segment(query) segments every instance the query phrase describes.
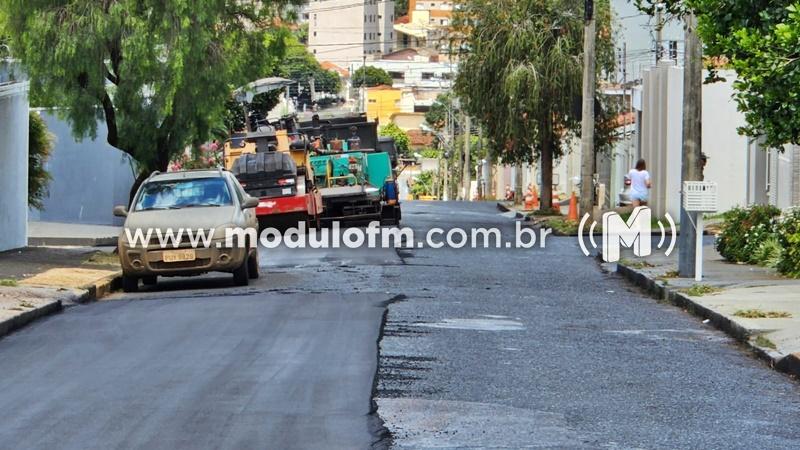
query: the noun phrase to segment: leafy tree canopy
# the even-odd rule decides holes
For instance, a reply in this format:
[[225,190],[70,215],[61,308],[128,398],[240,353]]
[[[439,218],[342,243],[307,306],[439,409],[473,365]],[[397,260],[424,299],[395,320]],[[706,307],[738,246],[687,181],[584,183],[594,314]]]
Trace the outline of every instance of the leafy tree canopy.
[[389,124],[382,126],[379,130],[379,135],[381,136],[394,138],[395,145],[400,155],[407,156],[410,150],[410,140],[408,134],[395,124],[390,122]]
[[400,17],[408,14],[408,0],[395,0],[394,4],[395,8],[395,17]]
[[5,13],[0,7],[0,58],[4,58],[10,56],[10,41],[8,36],[5,30],[5,26],[6,18]]
[[286,49],[283,39],[289,32],[274,25],[278,9],[297,0],[275,0],[255,2],[224,0],[201,2],[186,0],[0,0],[0,10],[5,10],[15,56],[21,59],[31,80],[32,102],[39,106],[61,107],[58,112],[69,121],[76,137],[96,135],[98,118],[104,119],[108,127],[108,143],[134,157],[145,175],[152,170],[165,170],[170,159],[192,142],[202,142],[221,124],[225,114],[225,102],[234,88],[274,71]]
[[362,87],[365,83],[367,87],[373,87],[383,85],[391,86],[393,83],[391,76],[384,70],[380,68],[371,66],[362,66],[353,73],[352,77],[353,85],[356,87]]
[[291,79],[297,81],[299,86],[306,90],[310,90],[310,79],[314,79],[315,92],[326,92],[334,94],[340,92],[342,87],[340,77],[336,72],[323,69],[313,55],[293,36],[286,38],[286,45],[287,49],[285,63],[279,66],[276,75]]
[[425,114],[425,121],[430,127],[438,131],[443,129],[446,127],[448,118],[448,111],[452,110],[457,118],[459,111],[454,100],[456,96],[450,91],[447,92],[438,95],[432,104],[430,108]]
[[[453,26],[461,39],[457,46],[466,50],[456,81],[456,91],[465,110],[482,123],[492,154],[512,163],[541,159],[543,208],[548,208],[551,196],[553,159],[563,153],[565,140],[579,131],[583,41],[583,2],[579,0],[458,0]],[[610,24],[610,7],[607,0],[596,1],[598,75],[611,72],[614,63]]]
[[705,45],[705,52],[707,56],[730,60],[730,65],[738,73],[734,84],[736,100],[745,117],[746,125],[740,128],[741,133],[751,136],[763,136],[768,146],[780,148],[785,143],[800,144],[800,104],[796,101],[800,94],[800,58],[797,53],[800,48],[800,3],[785,1],[772,2],[764,0],[749,2],[728,0],[692,0],[688,5],[694,10],[698,20],[698,33]]
[[[487,136],[492,137],[493,150],[509,162],[532,161],[539,156],[543,144],[551,144],[556,157],[562,152],[562,143],[570,134],[579,131],[582,70],[583,1],[561,0],[543,3],[537,0],[460,0],[461,7],[455,18],[455,25],[464,37],[463,46],[469,49],[456,80],[456,89],[467,111],[483,122]],[[596,2],[595,12],[598,23],[598,73],[613,71],[613,44],[610,31],[610,8],[607,1]]]
[[732,0],[670,0],[664,1],[636,0],[637,8],[649,14],[653,14],[658,4],[668,15],[679,18],[691,12],[696,15],[698,23],[698,34],[702,41],[709,71],[708,83],[720,79],[716,66],[725,65],[735,70],[737,75],[733,85],[736,92],[734,97],[745,117],[746,125],[739,129],[740,133],[751,136],[763,136],[768,147],[780,148],[787,143],[800,144],[800,107],[795,100],[800,94],[800,70],[797,50],[800,46],[800,3],[787,0],[776,1],[758,0],[747,2]]
[[54,137],[48,130],[44,120],[38,113],[31,111],[29,117],[28,182],[28,203],[30,208],[43,209],[43,199],[48,195],[48,191],[47,187],[51,179],[49,172],[45,169],[45,165],[51,153],[54,143]]

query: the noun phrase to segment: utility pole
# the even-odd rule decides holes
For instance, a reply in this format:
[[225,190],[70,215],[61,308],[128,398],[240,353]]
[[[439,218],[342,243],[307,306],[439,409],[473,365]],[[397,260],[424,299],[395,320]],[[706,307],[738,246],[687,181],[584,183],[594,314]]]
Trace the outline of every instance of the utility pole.
[[367,78],[366,65],[366,54],[363,55],[362,70],[363,74],[362,77],[362,81],[359,93],[360,112],[366,112],[367,101],[366,96],[366,82]]
[[465,201],[471,201],[471,174],[472,172],[470,164],[471,142],[471,119],[469,115],[462,112],[464,119],[464,167],[462,175],[463,177],[462,183],[463,199]]
[[[697,19],[693,13],[688,13],[685,17],[685,52],[684,75],[684,89],[683,100],[684,104],[683,125],[682,186],[684,181],[702,181],[702,174],[700,166],[701,149],[702,91],[702,48],[697,32]],[[680,218],[681,230],[679,237],[679,273],[681,277],[693,277],[695,272],[696,234],[704,231],[695,229],[693,224],[697,223],[697,217],[698,213],[685,211],[682,205]]]
[[594,0],[585,0],[584,55],[583,89],[581,141],[581,177],[580,210],[581,214],[587,213],[591,214],[594,202],[593,198],[594,153],[594,129],[595,125],[594,108],[594,100],[596,85],[595,62],[595,45],[596,41],[595,22],[593,11],[594,5]]
[[630,98],[627,98],[627,44],[625,41],[623,44],[623,113],[625,114],[624,127],[624,133],[623,135],[626,141],[626,152],[625,167],[628,168],[632,167],[631,144],[632,144],[633,134],[628,135],[628,116],[632,108],[633,87],[631,85]]
[[655,5],[655,20],[656,24],[655,28],[656,36],[656,46],[655,50],[656,64],[661,60],[663,50],[662,45],[662,30],[663,26],[662,9],[660,4]]

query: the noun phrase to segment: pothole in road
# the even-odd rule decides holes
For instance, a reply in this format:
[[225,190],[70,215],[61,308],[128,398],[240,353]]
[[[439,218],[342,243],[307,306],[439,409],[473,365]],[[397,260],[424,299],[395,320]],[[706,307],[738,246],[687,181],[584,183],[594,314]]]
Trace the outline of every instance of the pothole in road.
[[381,417],[394,438],[394,448],[528,448],[532,446],[549,448],[556,447],[581,448],[585,441],[570,428],[563,414],[517,408],[498,404],[447,400],[430,400],[419,398],[376,398]]
[[438,322],[427,323],[425,322],[419,322],[411,324],[413,326],[433,328],[484,331],[518,331],[525,330],[524,324],[518,320],[504,316],[490,315],[485,315],[478,318],[460,318],[444,319]]

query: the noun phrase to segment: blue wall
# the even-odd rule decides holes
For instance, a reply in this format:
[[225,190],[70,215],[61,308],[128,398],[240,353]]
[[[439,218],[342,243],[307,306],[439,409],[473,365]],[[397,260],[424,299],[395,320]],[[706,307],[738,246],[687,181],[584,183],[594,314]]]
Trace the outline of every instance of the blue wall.
[[98,122],[97,140],[86,139],[77,142],[72,135],[70,127],[65,121],[58,119],[52,112],[41,112],[50,131],[56,138],[55,146],[46,167],[53,178],[49,186],[49,195],[44,201],[44,210],[30,212],[31,220],[55,222],[107,225],[122,225],[123,219],[113,217],[112,212],[114,206],[128,203],[129,191],[134,181],[134,175],[127,155],[106,143],[107,129],[104,122]]

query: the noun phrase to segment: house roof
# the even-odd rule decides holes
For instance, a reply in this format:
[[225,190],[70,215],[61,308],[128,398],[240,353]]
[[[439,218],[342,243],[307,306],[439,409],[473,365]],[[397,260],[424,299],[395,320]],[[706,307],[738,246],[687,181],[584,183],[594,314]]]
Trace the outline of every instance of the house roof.
[[340,76],[345,77],[349,77],[349,71],[329,61],[324,61],[319,64],[325,70],[331,70],[337,72]]
[[409,137],[410,145],[417,147],[422,147],[431,146],[435,137],[432,134],[419,130],[414,129],[406,131]]
[[386,60],[390,60],[409,61],[414,60],[419,53],[416,49],[411,48],[407,48],[384,54],[381,59]]
[[379,86],[367,87],[367,91],[371,91],[388,90],[398,90],[389,85],[377,85]]

